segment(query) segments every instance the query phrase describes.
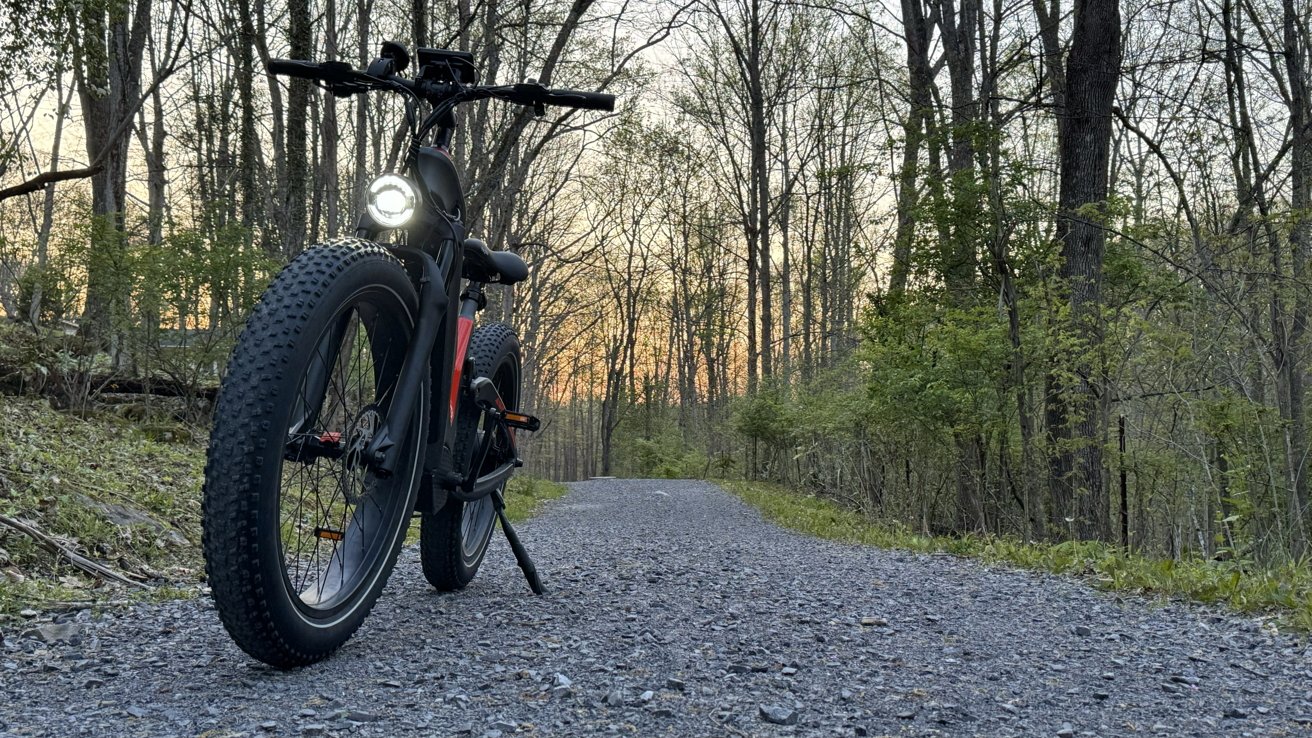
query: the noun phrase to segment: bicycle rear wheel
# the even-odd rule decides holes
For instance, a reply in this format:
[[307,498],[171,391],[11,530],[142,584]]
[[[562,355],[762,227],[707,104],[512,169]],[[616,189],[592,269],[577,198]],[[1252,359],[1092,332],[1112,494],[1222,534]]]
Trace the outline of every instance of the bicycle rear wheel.
[[[495,510],[490,495],[470,503],[449,495],[444,507],[435,513],[425,514],[421,522],[420,551],[423,571],[430,584],[439,591],[453,591],[465,587],[473,580],[485,556],[495,525]],[[508,410],[519,409],[521,358],[518,338],[510,327],[499,322],[478,327],[471,336],[468,351],[474,362],[474,376],[490,378]],[[493,448],[481,468],[473,469],[475,450],[481,445],[485,432],[482,411],[471,402],[462,401],[457,412],[457,440],[453,457],[458,468],[467,473],[484,474],[492,472],[510,450],[494,437]]]

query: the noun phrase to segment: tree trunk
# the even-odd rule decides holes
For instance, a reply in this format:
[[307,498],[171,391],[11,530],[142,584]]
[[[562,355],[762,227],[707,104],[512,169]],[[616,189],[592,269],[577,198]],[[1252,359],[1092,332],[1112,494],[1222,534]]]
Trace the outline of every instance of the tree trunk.
[[911,268],[911,252],[915,233],[916,211],[919,200],[919,153],[927,117],[932,115],[932,76],[928,55],[929,32],[921,0],[902,0],[904,32],[906,40],[910,98],[910,108],[903,126],[904,132],[903,158],[898,177],[897,229],[894,242],[893,262],[890,269],[888,294],[895,297],[905,292]]
[[114,317],[126,309],[127,291],[120,274],[126,254],[124,212],[126,205],[126,167],[130,138],[127,134],[140,95],[142,60],[151,20],[152,0],[137,0],[135,5],[116,6],[111,12],[94,3],[79,9],[81,33],[75,44],[75,79],[82,105],[88,161],[103,160],[103,168],[92,176],[92,214],[97,220],[95,242],[87,269],[87,295],[81,330],[85,336],[106,346],[113,342]]
[[1065,122],[1060,148],[1060,188],[1057,233],[1062,245],[1061,281],[1069,299],[1070,317],[1067,327],[1076,344],[1058,387],[1059,391],[1049,396],[1049,432],[1052,439],[1050,473],[1052,477],[1055,524],[1069,524],[1068,530],[1077,538],[1105,540],[1109,532],[1109,504],[1103,472],[1102,434],[1105,426],[1100,400],[1105,386],[1099,355],[1103,336],[1101,286],[1105,235],[1101,221],[1108,190],[1112,108],[1121,62],[1121,34],[1119,0],[1076,0],[1073,37],[1065,74],[1065,107],[1059,114]]
[[[35,258],[35,267],[42,278],[35,282],[28,310],[28,319],[33,327],[40,325],[41,309],[44,300],[43,287],[47,278],[45,271],[48,265],[49,253],[49,243],[52,230],[55,205],[55,183],[50,183],[44,187],[41,224],[38,231]],[[74,89],[71,85],[66,96],[63,90],[63,68],[60,64],[56,69],[54,77],[57,106],[51,150],[49,171],[54,172],[59,170],[64,125],[67,119]]]
[[[363,208],[365,201],[365,190],[371,174],[368,170],[366,138],[368,127],[368,111],[371,95],[360,95],[356,102],[354,147],[355,151],[353,200],[351,204],[352,209]],[[369,63],[372,57],[369,44],[370,20],[372,12],[372,0],[356,0],[356,17],[358,36],[357,61],[363,67]]]
[[1289,505],[1292,553],[1297,559],[1307,551],[1308,480],[1307,475],[1308,438],[1305,404],[1303,345],[1308,319],[1308,288],[1305,282],[1309,249],[1312,248],[1312,102],[1309,98],[1309,69],[1305,19],[1301,18],[1293,0],[1283,0],[1285,60],[1289,86],[1288,101],[1291,134],[1290,203],[1293,216],[1289,237],[1293,293],[1289,327],[1283,347],[1284,360],[1280,371],[1285,387],[1281,397],[1287,405],[1285,417],[1288,427],[1287,451],[1291,485]]
[[[238,187],[241,199],[241,223],[250,230],[263,224],[264,214],[264,204],[267,194],[260,182],[260,153],[261,141],[256,127],[254,87],[257,76],[255,60],[256,33],[249,0],[238,0],[238,14],[239,30],[235,47],[238,63],[236,79],[240,120],[239,137],[240,154]],[[264,248],[274,255],[278,253],[276,243],[266,232],[263,242]]]
[[[329,92],[322,95],[322,120],[320,132],[321,143],[320,152],[320,186],[323,190],[324,233],[330,238],[340,235],[340,182],[337,153],[339,139],[338,122],[335,99]],[[325,42],[325,58],[335,60],[339,58],[337,35],[336,0],[325,0],[325,18],[324,22]]]
[[[310,104],[311,84],[307,79],[291,78],[287,82],[289,89],[286,116],[286,186],[284,203],[286,228],[283,238],[283,257],[289,260],[304,249],[306,239],[308,162],[306,149],[308,137],[307,128]],[[312,59],[311,21],[309,0],[289,0],[287,5],[289,24],[289,56],[294,59]]]

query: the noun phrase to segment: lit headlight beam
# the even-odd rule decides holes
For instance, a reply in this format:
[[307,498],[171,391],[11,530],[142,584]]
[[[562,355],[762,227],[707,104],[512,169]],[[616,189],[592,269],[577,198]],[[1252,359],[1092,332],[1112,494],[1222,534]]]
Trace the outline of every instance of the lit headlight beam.
[[415,185],[406,178],[395,174],[384,174],[375,179],[368,188],[367,210],[372,219],[380,226],[387,229],[400,228],[410,221],[415,214],[418,201],[418,193]]

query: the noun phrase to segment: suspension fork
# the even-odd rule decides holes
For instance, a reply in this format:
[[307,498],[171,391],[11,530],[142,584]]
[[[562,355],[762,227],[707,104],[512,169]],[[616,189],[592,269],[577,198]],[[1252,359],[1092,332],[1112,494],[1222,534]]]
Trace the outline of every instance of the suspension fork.
[[[400,409],[400,413],[389,411],[363,454],[379,477],[387,477],[394,473],[401,449],[395,439],[405,439],[410,432],[425,432],[423,428],[415,427],[414,413],[410,409],[417,407],[439,334],[448,341],[450,333],[446,328],[450,298],[448,294],[456,253],[454,248],[442,251],[440,264],[425,252],[409,247],[395,247],[393,253],[417,267],[419,272],[419,313],[411,344],[403,361],[395,392],[390,406],[393,410]],[[439,423],[448,436],[452,422]],[[444,350],[443,357],[451,354]]]

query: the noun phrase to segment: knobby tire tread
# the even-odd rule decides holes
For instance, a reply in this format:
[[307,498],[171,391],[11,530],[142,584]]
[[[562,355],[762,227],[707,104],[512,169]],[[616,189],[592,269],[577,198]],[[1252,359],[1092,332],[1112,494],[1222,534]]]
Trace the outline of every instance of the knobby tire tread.
[[394,256],[375,244],[359,239],[344,239],[305,250],[280,271],[252,312],[232,354],[217,401],[206,466],[202,511],[204,523],[202,541],[209,583],[221,621],[239,646],[254,658],[283,669],[320,661],[341,646],[373,607],[398,553],[403,534],[386,558],[380,581],[361,606],[354,627],[336,644],[323,651],[308,651],[282,637],[269,604],[269,596],[284,596],[282,581],[267,582],[261,568],[261,541],[257,527],[265,452],[282,454],[282,446],[267,450],[263,445],[271,424],[279,423],[280,406],[292,400],[277,393],[297,349],[297,340],[331,286],[351,267],[368,260],[383,260],[403,269]]

